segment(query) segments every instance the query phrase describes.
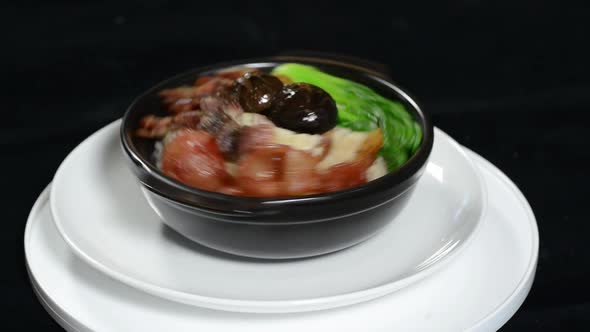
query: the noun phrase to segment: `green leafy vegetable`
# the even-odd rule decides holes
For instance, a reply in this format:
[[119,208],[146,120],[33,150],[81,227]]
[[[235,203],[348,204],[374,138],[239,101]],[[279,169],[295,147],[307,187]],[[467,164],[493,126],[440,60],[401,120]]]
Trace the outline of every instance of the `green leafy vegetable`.
[[397,169],[413,155],[420,145],[422,138],[421,128],[412,117],[401,103],[384,98],[371,89],[361,84],[342,78],[330,75],[310,66],[292,63],[277,66],[272,72],[272,74],[285,76],[295,82],[303,82],[318,86],[330,94],[337,104],[338,112],[338,125],[357,131],[369,131],[379,127],[384,133],[384,144],[381,150],[381,154],[387,163],[389,171]]

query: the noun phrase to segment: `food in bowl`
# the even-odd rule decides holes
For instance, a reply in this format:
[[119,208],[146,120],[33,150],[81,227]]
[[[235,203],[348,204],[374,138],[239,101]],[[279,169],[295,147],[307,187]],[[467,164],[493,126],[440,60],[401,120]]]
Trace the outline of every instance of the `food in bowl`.
[[[352,64],[331,59],[292,57],[270,57],[258,59],[241,60],[190,70],[167,79],[148,89],[134,100],[123,117],[120,134],[122,149],[132,171],[140,183],[142,191],[149,204],[165,224],[180,234],[202,245],[231,254],[268,259],[303,258],[334,252],[365,241],[391,223],[406,206],[425,170],[433,145],[433,126],[428,116],[406,92],[380,73]],[[259,142],[253,145],[244,144],[239,140],[226,138],[247,136],[258,120],[272,126],[273,138],[281,136],[314,138],[308,142],[302,139],[301,145],[286,144],[272,147],[271,151],[283,156],[292,152],[313,154],[326,147],[326,140],[321,139],[330,132],[345,131],[348,135],[333,139],[330,149],[350,135],[349,143],[341,145],[343,153],[355,154],[371,132],[382,137],[382,147],[369,155],[385,164],[388,173],[373,180],[367,173],[362,174],[366,183],[346,189],[307,195],[302,193],[281,196],[286,190],[279,178],[277,187],[261,180],[264,193],[250,194],[237,186],[226,188],[224,178],[212,177],[202,187],[187,184],[164,173],[165,153],[175,154],[174,149],[165,151],[167,143],[174,138],[188,142],[197,150],[206,150],[214,143],[219,151],[216,163],[205,159],[212,167],[206,171],[232,175],[231,163],[238,165],[240,159],[249,155],[240,154],[241,149],[260,148]],[[323,113],[309,116],[306,106],[288,114],[300,122],[289,123],[275,111],[290,109],[294,104],[279,102],[281,95],[274,94],[292,83],[308,83],[320,89],[303,99],[320,105]],[[201,104],[208,106],[223,105],[223,113],[212,113],[202,117]],[[241,108],[243,123],[233,118],[230,105]],[[336,121],[334,125],[330,99],[326,100],[324,92],[330,96],[336,105]],[[192,124],[181,124],[176,123],[181,116],[193,119]],[[242,79],[243,86],[236,86],[247,71],[252,80]],[[208,123],[216,124],[213,129],[197,128]],[[267,179],[277,180],[276,173],[269,172]],[[198,165],[200,158],[209,158],[207,154],[196,154]],[[338,176],[322,180],[342,181]],[[297,86],[294,90],[298,92],[309,87]],[[180,155],[184,156],[182,144],[178,144]],[[321,161],[329,164],[327,153]],[[286,159],[270,159],[282,164]],[[310,121],[315,117],[322,117],[319,122]],[[252,164],[265,170],[266,165]],[[363,141],[352,136],[364,136]],[[143,122],[154,120],[150,126]],[[261,74],[274,76],[278,81]]]
[[380,177],[401,167],[419,148],[422,138],[421,127],[400,102],[385,98],[368,87],[350,80],[329,74],[309,65],[294,63],[284,63],[267,72],[252,68],[231,68],[196,78],[193,85],[169,88],[159,91],[162,107],[168,113],[165,117],[153,114],[143,116],[134,134],[138,137],[156,139],[153,156],[156,166],[167,176],[187,185],[208,191],[247,197],[284,197],[320,194],[349,189]]

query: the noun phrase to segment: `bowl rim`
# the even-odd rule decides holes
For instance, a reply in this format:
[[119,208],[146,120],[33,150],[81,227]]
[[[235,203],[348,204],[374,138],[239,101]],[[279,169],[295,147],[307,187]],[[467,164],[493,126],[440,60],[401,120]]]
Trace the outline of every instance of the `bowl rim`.
[[[184,193],[224,203],[228,208],[236,204],[248,203],[248,206],[256,207],[250,211],[239,210],[245,212],[258,211],[277,206],[283,207],[324,203],[347,199],[353,199],[365,196],[369,193],[373,193],[385,191],[410,179],[425,166],[433,147],[434,131],[430,116],[422,110],[416,99],[385,75],[374,70],[348,62],[328,58],[297,56],[270,56],[268,57],[250,58],[216,63],[187,70],[160,81],[146,90],[134,99],[124,113],[120,129],[120,142],[125,153],[135,165],[143,169],[147,175],[160,184]],[[339,191],[309,195],[285,197],[248,197],[232,195],[209,191],[187,185],[165,175],[151,162],[143,157],[135,147],[126,133],[135,125],[129,122],[130,115],[136,111],[136,106],[141,100],[154,93],[170,82],[189,75],[193,75],[240,66],[261,67],[289,62],[296,62],[311,65],[325,65],[341,67],[360,75],[364,75],[387,89],[393,90],[403,102],[411,106],[411,112],[417,115],[415,118],[422,128],[422,142],[414,154],[402,165],[396,170],[376,179],[355,187]],[[216,210],[197,205],[193,202],[173,197],[140,179],[141,183],[149,190],[172,201],[200,209],[215,213]]]

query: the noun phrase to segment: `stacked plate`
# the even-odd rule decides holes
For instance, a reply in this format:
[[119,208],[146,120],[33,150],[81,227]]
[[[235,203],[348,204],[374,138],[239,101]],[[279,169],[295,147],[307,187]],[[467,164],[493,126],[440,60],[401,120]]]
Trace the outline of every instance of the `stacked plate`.
[[271,261],[243,258],[222,253],[200,246],[167,228],[146,202],[136,179],[127,168],[119,144],[119,120],[89,137],[66,158],[56,174],[53,182],[41,195],[30,213],[25,236],[25,250],[31,281],[40,300],[50,314],[68,331],[300,331],[352,330],[359,331],[423,330],[450,331],[495,331],[512,316],[525,299],[533,281],[538,251],[538,233],[534,216],[525,198],[510,180],[486,160],[460,146],[440,130],[436,130],[434,146],[427,169],[408,205],[385,230],[361,244],[335,253],[307,259]]

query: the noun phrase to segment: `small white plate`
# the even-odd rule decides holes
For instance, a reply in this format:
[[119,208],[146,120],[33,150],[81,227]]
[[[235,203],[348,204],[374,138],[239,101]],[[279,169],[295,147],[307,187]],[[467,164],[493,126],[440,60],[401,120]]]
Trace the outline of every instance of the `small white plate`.
[[390,295],[371,301],[338,309],[296,314],[246,314],[209,310],[168,301],[138,291],[103,275],[77,258],[63,241],[53,224],[48,202],[48,189],[43,193],[32,209],[25,232],[25,252],[32,283],[42,303],[56,320],[68,331],[125,331],[129,332],[194,331],[222,332],[231,331],[249,332],[286,331],[409,331],[496,331],[517,311],[532,286],[537,259],[539,241],[536,223],[530,207],[518,189],[499,171],[483,159],[475,157],[482,169],[489,193],[489,209],[481,229],[470,246],[436,274]]
[[71,153],[57,171],[51,190],[51,209],[58,230],[76,254],[102,272],[127,284],[152,294],[183,303],[221,310],[262,313],[311,311],[353,304],[375,298],[400,289],[430,274],[447,262],[470,240],[480,224],[486,201],[480,178],[472,161],[451,138],[437,129],[431,159],[408,205],[386,229],[366,242],[340,252],[309,259],[281,261],[267,261],[241,258],[220,253],[196,244],[165,227],[147,203],[140,191],[138,182],[128,169],[119,146],[119,122],[115,122],[90,137]]

